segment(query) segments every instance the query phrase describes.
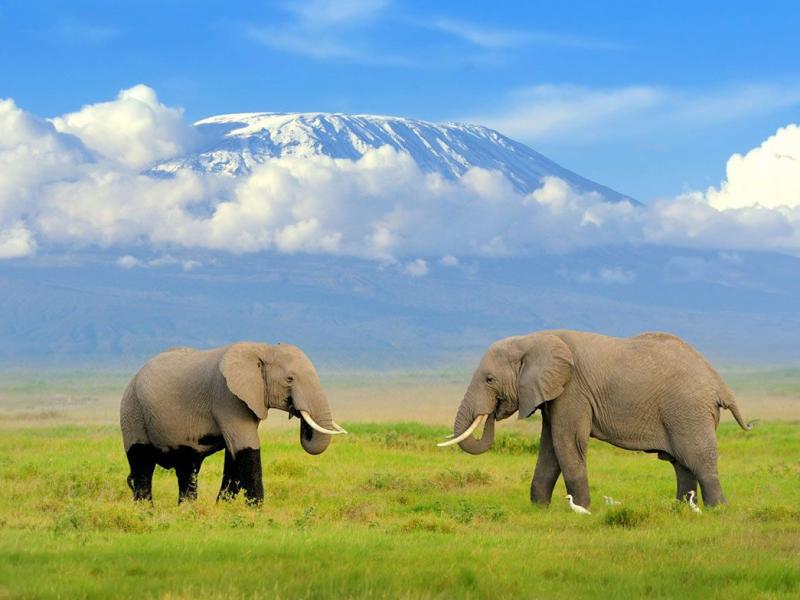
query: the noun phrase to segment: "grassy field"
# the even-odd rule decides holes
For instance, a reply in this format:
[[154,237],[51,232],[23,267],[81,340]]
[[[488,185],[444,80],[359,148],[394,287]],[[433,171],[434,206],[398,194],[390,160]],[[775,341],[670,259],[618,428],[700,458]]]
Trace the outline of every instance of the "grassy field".
[[[321,457],[306,456],[296,442],[296,431],[270,431],[263,439],[267,496],[264,508],[255,511],[241,504],[215,505],[214,498],[221,474],[221,455],[208,459],[201,475],[201,499],[194,505],[175,506],[176,486],[172,472],[156,471],[154,508],[132,506],[124,480],[126,471],[117,431],[112,427],[57,427],[5,432],[0,440],[0,597],[261,597],[543,597],[796,597],[800,592],[800,512],[793,500],[800,488],[800,437],[797,423],[769,423],[746,435],[729,424],[720,429],[721,471],[730,506],[696,515],[670,501],[674,481],[668,464],[598,443],[591,448],[591,484],[595,500],[593,516],[576,516],[566,507],[561,483],[550,510],[534,508],[526,500],[536,446],[526,432],[504,433],[491,454],[473,458],[453,449],[437,449],[431,443],[447,430],[441,426],[347,424],[353,435],[340,439]],[[601,495],[610,495],[624,502],[620,508],[605,509]]]
[[[154,481],[155,507],[133,506],[125,481],[127,469],[111,407],[102,396],[113,383],[98,381],[95,400],[75,382],[77,401],[52,408],[32,400],[53,390],[21,383],[0,395],[0,597],[306,598],[351,597],[402,598],[581,598],[585,597],[786,598],[800,596],[800,425],[791,412],[799,404],[791,386],[776,395],[786,406],[743,402],[748,419],[773,415],[748,434],[726,421],[719,429],[721,479],[730,505],[697,515],[673,501],[674,479],[671,466],[649,455],[627,452],[593,441],[590,450],[590,481],[594,502],[591,517],[570,513],[560,481],[549,510],[530,506],[527,494],[537,448],[539,420],[501,422],[495,449],[478,458],[434,445],[445,433],[463,384],[444,376],[410,395],[376,380],[340,381],[330,386],[333,406],[352,435],[337,437],[325,454],[314,458],[303,453],[297,440],[297,422],[271,417],[262,430],[266,499],[262,509],[250,509],[242,503],[214,504],[222,469],[221,453],[206,460],[200,478],[200,499],[194,504],[177,506],[175,474],[158,469]],[[348,406],[371,398],[382,385],[385,407],[376,417],[421,414],[441,424],[357,422]],[[622,501],[620,508],[603,506],[603,494]]]

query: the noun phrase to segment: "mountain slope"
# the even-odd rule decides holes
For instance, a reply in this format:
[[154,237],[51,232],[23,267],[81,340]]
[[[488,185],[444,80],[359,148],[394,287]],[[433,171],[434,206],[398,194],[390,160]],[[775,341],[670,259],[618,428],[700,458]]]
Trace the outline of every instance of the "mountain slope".
[[358,159],[368,150],[386,145],[410,154],[423,171],[437,173],[449,178],[458,177],[472,167],[500,170],[520,193],[528,193],[541,186],[541,177],[551,175],[563,179],[579,192],[597,192],[610,201],[621,201],[625,196],[564,168],[528,147],[490,129],[481,126],[455,123],[439,124],[397,117],[319,113],[242,113],[210,117],[194,123],[203,140],[198,152],[156,165],[150,173],[167,175],[183,169],[222,173],[234,176],[246,174],[254,167],[273,157],[326,155],[335,158]]

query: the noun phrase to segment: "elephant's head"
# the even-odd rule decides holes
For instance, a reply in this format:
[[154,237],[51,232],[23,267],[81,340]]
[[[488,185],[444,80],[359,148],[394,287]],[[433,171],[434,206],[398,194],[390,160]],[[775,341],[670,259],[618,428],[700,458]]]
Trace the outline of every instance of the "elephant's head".
[[[517,412],[520,419],[528,417],[545,402],[557,398],[563,391],[571,377],[574,364],[570,349],[557,335],[549,333],[538,333],[530,335],[506,338],[491,345],[480,361],[458,410],[454,425],[453,439],[438,445],[459,444],[462,449],[472,454],[480,454],[489,449],[493,443],[495,420],[502,420]],[[485,422],[482,439],[476,439],[473,434]]]
[[225,351],[220,364],[220,370],[230,391],[246,404],[259,419],[266,419],[269,407],[287,411],[292,416],[300,417],[300,440],[303,447],[309,454],[321,454],[329,444],[332,435],[346,432],[332,420],[331,410],[315,369],[309,358],[296,346],[279,344],[271,346],[264,344],[244,342],[231,345]]

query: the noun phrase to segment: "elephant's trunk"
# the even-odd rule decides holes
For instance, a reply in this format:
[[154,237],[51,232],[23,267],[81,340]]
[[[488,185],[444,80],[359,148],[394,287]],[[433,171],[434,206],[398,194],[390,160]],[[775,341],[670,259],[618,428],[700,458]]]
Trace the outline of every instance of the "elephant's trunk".
[[329,405],[325,396],[320,389],[297,386],[293,391],[294,408],[300,413],[300,441],[303,448],[307,453],[314,455],[322,453],[328,446],[331,440],[331,435],[319,429],[333,432],[337,430],[334,423]]
[[323,452],[328,446],[331,439],[331,435],[325,434],[314,430],[306,421],[301,418],[300,435],[300,441],[302,446],[306,452],[312,455],[317,455]]
[[[495,419],[493,413],[489,413],[487,417],[482,438],[479,440],[472,435],[459,442],[461,449],[471,454],[481,454],[487,451],[493,445]],[[454,426],[454,433],[455,437],[460,436],[474,422],[474,418],[472,414],[471,405],[466,398],[461,405],[457,414]]]

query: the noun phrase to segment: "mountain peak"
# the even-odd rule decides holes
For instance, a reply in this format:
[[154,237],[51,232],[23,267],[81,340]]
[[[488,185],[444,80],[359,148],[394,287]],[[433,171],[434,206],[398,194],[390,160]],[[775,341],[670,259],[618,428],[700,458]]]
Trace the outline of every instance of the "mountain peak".
[[361,158],[367,151],[387,145],[410,155],[424,172],[437,173],[454,180],[474,166],[503,172],[519,193],[528,193],[540,187],[542,177],[555,176],[565,180],[579,192],[597,192],[610,201],[624,200],[625,196],[566,169],[525,145],[483,126],[459,123],[438,123],[393,116],[314,112],[300,113],[257,112],[228,114],[209,117],[194,123],[203,140],[199,152],[160,163],[153,168],[153,173],[167,175],[185,169],[241,176],[270,159],[288,156],[309,157],[321,155],[354,160]]

